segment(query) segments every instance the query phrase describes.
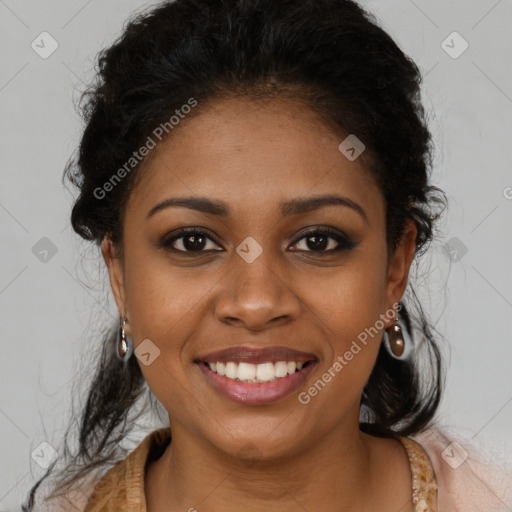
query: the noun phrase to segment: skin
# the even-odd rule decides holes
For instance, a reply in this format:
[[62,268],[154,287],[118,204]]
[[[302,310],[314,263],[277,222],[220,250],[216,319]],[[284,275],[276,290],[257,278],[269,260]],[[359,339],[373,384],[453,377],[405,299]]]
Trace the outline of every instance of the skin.
[[[401,243],[393,255],[386,254],[385,199],[360,158],[350,162],[337,148],[344,137],[334,133],[312,112],[295,102],[270,100],[257,102],[233,98],[217,100],[204,106],[198,116],[183,120],[152,154],[130,196],[124,219],[123,255],[107,236],[101,246],[119,313],[128,317],[127,329],[136,346],[148,338],[162,351],[152,364],[140,366],[151,389],[168,411],[173,440],[162,456],[147,468],[145,487],[148,512],[196,510],[201,512],[318,510],[327,511],[412,511],[410,470],[406,452],[399,441],[373,437],[359,431],[360,396],[377,358],[382,330],[306,406],[298,402],[297,392],[274,403],[256,406],[235,403],[211,388],[193,360],[203,353],[239,345],[282,345],[313,353],[319,361],[299,391],[305,391],[347,351],[360,332],[371,326],[403,296],[415,250],[416,228],[408,220]],[[226,202],[232,212],[225,218],[180,207],[165,208],[147,219],[148,210],[165,198],[201,196]],[[334,193],[360,204],[366,217],[346,205],[332,205],[282,218],[278,207],[282,201]],[[181,253],[183,238],[174,242],[175,252],[158,246],[164,236],[186,226],[201,227],[213,236],[202,252]],[[346,234],[357,246],[329,253],[338,243],[332,238],[323,254],[307,243],[306,230],[327,226]],[[254,238],[264,251],[253,263],[247,263],[235,250],[247,236]]]

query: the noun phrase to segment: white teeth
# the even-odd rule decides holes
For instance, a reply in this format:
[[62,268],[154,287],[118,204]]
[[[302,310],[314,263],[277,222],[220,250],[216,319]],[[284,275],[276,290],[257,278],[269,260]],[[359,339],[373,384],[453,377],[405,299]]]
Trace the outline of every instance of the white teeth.
[[275,364],[275,375],[277,378],[281,378],[286,376],[287,374],[287,365],[286,361],[281,361],[276,363]]
[[228,362],[226,363],[225,372],[225,376],[231,379],[236,379],[237,377],[237,367],[236,363],[232,362]]
[[255,378],[256,374],[256,365],[242,362],[238,365],[237,377],[240,381],[247,380],[252,380]]
[[274,380],[276,376],[275,373],[275,368],[273,363],[267,362],[269,363],[258,364],[256,367],[256,378],[263,382],[268,382]]
[[[225,374],[225,364],[221,362],[217,362],[216,365],[216,370],[219,375],[224,376]],[[213,368],[212,368],[213,372],[214,371]]]
[[253,383],[274,381],[277,379],[286,377],[288,374],[292,374],[302,369],[305,364],[301,362],[289,361],[280,361],[275,363],[269,362],[258,364],[254,364],[243,362],[238,363],[232,362],[218,362],[208,363],[211,370],[222,376],[235,380]]

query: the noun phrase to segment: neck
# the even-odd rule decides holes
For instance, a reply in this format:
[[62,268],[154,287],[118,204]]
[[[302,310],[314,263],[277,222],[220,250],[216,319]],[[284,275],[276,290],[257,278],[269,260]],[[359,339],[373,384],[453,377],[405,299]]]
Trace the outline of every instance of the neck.
[[371,497],[377,487],[371,468],[375,466],[372,456],[370,437],[360,432],[357,423],[348,427],[338,426],[318,441],[286,457],[260,459],[256,447],[246,446],[240,451],[246,453],[244,460],[227,455],[203,440],[199,440],[178,425],[171,427],[173,438],[165,453],[148,471],[146,492],[149,512],[156,510],[196,510],[206,509],[211,512],[250,511],[262,510],[286,512],[300,509],[315,510],[321,505],[322,511],[370,510]]

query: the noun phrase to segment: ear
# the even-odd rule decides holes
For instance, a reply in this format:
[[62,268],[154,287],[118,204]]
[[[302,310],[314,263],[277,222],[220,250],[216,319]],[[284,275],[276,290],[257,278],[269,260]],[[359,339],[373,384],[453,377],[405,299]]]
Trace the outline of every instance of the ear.
[[109,273],[109,278],[111,287],[119,312],[120,316],[125,315],[126,311],[125,291],[124,282],[123,262],[118,253],[118,249],[107,234],[104,236],[101,247],[101,251]]
[[416,247],[417,228],[413,220],[408,218],[405,223],[402,237],[394,253],[391,257],[388,267],[388,273],[386,289],[387,309],[391,309],[394,304],[399,302],[404,295],[408,280],[409,270],[415,255]]

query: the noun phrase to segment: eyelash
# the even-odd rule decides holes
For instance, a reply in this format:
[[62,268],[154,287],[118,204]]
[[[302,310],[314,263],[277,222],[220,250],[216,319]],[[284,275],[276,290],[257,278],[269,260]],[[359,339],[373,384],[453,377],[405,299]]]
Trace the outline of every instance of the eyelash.
[[[327,228],[316,228],[308,231],[290,245],[294,246],[301,241],[315,235],[326,236],[333,239],[338,243],[338,248],[327,250],[300,250],[296,252],[306,252],[320,254],[328,254],[353,249],[357,244],[353,242],[347,237],[332,229]],[[176,241],[183,238],[188,235],[198,235],[207,239],[219,245],[217,241],[213,237],[203,230],[196,228],[184,228],[171,237],[165,237],[160,241],[160,246],[168,250],[176,253],[189,254],[209,252],[204,250],[192,251],[173,249],[172,244]],[[221,252],[216,250],[214,252]]]

